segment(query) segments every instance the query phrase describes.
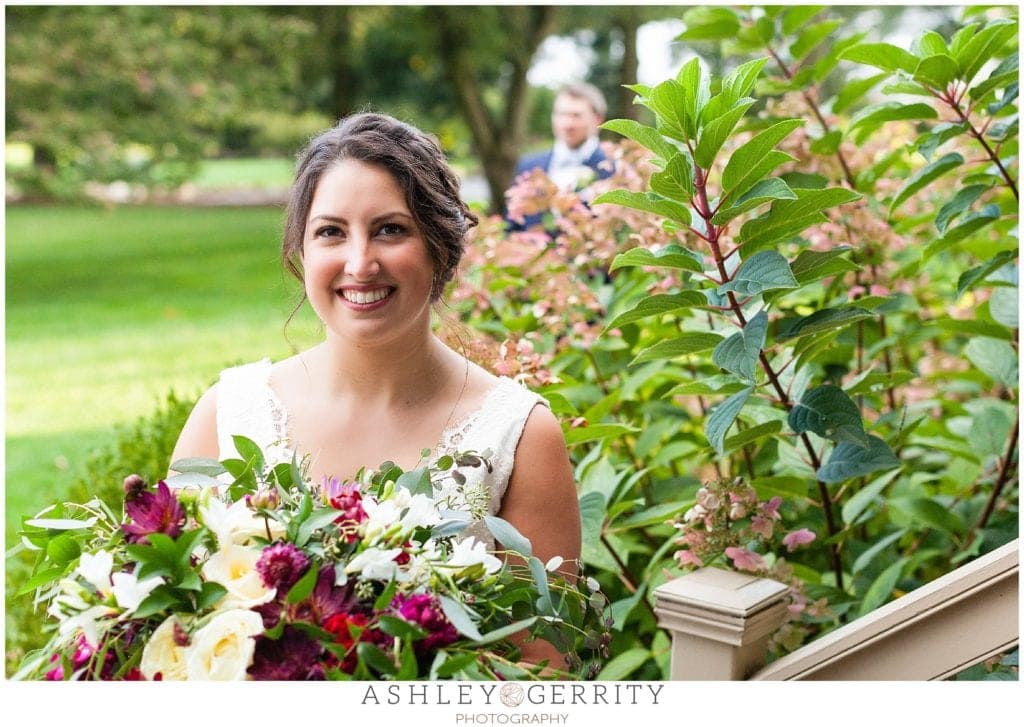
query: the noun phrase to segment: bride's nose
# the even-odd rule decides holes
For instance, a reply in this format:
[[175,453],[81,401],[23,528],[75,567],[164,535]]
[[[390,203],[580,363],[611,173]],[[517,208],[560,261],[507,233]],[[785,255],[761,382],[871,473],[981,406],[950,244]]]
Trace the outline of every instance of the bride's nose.
[[379,271],[380,267],[375,248],[367,237],[362,235],[354,236],[347,248],[347,256],[345,262],[345,273],[354,279],[362,281],[372,279]]

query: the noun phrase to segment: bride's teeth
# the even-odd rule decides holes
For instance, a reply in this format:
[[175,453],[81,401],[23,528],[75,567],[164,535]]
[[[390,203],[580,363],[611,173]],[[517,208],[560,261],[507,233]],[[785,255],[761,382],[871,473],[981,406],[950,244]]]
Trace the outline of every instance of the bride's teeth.
[[343,297],[350,302],[358,304],[367,304],[376,302],[386,297],[390,293],[389,289],[384,288],[366,292],[349,290],[342,290]]

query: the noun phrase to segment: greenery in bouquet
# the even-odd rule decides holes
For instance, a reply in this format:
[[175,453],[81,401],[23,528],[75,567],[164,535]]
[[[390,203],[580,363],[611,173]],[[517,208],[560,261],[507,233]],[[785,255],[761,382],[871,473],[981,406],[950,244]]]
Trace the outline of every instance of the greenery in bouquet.
[[[45,647],[27,654],[15,678],[192,680],[469,679],[592,678],[608,648],[606,601],[594,579],[566,575],[569,566],[556,557],[545,564],[530,554],[530,543],[505,520],[475,512],[460,468],[490,466],[485,453],[458,453],[406,472],[388,461],[375,470],[362,470],[350,482],[328,477],[317,485],[305,480],[300,462],[267,466],[262,451],[247,438],[234,438],[243,459],[188,459],[174,464],[180,474],[151,487],[135,474],[125,479],[123,515],[96,498],[86,504],[61,503],[23,521],[22,539],[38,555],[32,577],[19,589],[47,607],[52,635]],[[527,639],[544,639],[565,656],[562,664],[519,662],[520,645]],[[489,536],[501,543],[505,559],[488,552]]]

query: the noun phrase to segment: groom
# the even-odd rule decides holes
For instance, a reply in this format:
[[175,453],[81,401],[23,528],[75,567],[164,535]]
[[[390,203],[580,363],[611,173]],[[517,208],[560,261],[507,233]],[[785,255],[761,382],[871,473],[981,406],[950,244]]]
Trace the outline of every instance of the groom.
[[[603,179],[611,176],[612,170],[606,165],[602,165],[606,158],[599,146],[598,130],[607,110],[606,102],[600,90],[590,84],[578,83],[562,87],[555,96],[552,117],[552,129],[555,140],[553,148],[521,158],[516,166],[515,177],[536,168],[544,169],[550,178],[561,188],[571,190],[584,186],[595,179]],[[512,222],[512,229],[522,230],[540,221],[541,215],[527,216],[522,226]]]

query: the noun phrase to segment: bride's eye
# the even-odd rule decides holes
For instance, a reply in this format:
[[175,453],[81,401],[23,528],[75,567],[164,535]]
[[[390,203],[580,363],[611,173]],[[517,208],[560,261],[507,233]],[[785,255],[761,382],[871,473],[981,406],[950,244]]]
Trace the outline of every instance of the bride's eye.
[[400,224],[391,222],[393,223],[384,223],[379,229],[379,233],[385,236],[391,237],[395,237],[403,235],[406,233],[406,228]]
[[340,228],[334,225],[326,225],[316,229],[314,233],[314,238],[328,238],[337,237],[342,234]]

